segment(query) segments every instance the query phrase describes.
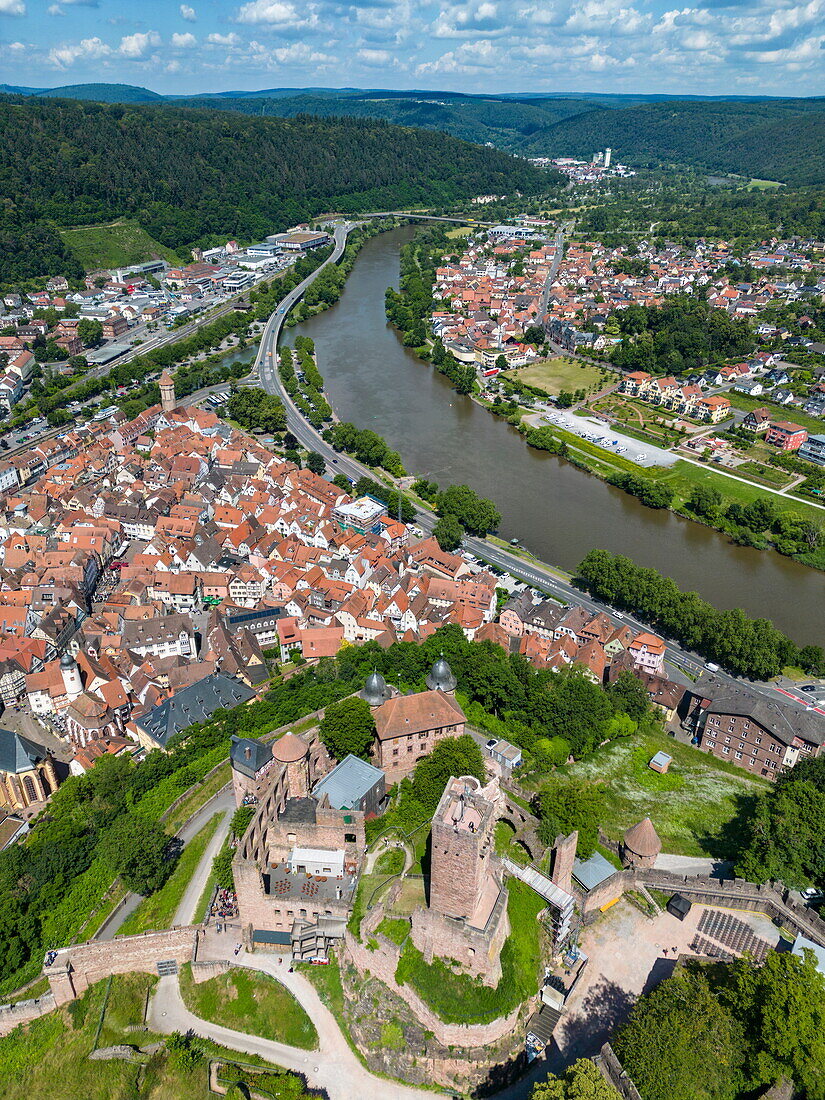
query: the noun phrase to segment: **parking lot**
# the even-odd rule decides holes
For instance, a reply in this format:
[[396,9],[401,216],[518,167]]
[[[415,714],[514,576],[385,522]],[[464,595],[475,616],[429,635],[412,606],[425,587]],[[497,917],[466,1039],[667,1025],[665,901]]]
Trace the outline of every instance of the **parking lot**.
[[585,417],[559,410],[545,413],[535,419],[538,426],[555,425],[586,440],[624,457],[641,466],[671,466],[679,459],[676,455],[662,448],[634,439],[606,426],[602,421],[592,417]]

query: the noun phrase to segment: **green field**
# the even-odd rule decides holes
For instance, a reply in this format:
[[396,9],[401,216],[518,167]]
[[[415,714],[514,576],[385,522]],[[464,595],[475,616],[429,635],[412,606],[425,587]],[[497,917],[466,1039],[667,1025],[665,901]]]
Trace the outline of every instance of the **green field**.
[[[730,858],[736,851],[737,815],[752,798],[768,787],[767,782],[696,748],[683,744],[663,734],[650,733],[614,742],[599,749],[586,760],[560,768],[559,774],[591,782],[604,782],[607,787],[606,811],[601,826],[609,838],[619,841],[628,827],[649,815],[667,852],[684,855]],[[661,749],[674,758],[669,771],[664,776],[647,767],[651,757]]]
[[504,372],[500,377],[505,380],[509,377],[542,390],[548,394],[556,396],[563,391],[574,392],[579,389],[596,392],[601,388],[602,370],[590,364],[560,356],[544,360],[539,360],[527,367],[511,373]]
[[[200,1100],[209,1095],[208,1058],[236,1058],[233,1053],[201,1039],[197,1044],[205,1056],[191,1068],[183,1068],[163,1049],[132,1064],[121,1060],[90,1061],[88,1056],[94,1048],[99,1024],[98,1048],[119,1044],[145,1046],[162,1038],[150,1032],[125,1031],[128,1026],[142,1024],[147,995],[158,979],[147,974],[126,974],[92,985],[78,1000],[17,1029],[0,1041],[0,1100],[18,1100],[22,1097],[55,1100],[170,1100]],[[262,1060],[252,1055],[243,1055],[244,1062],[266,1066]]]
[[185,964],[180,973],[180,990],[187,1007],[199,1017],[223,1026],[303,1049],[314,1050],[318,1045],[318,1037],[314,1025],[292,994],[278,981],[260,972],[237,968],[199,984],[193,982],[190,964]]
[[120,928],[118,935],[131,935],[150,930],[162,930],[172,926],[176,913],[187,887],[199,864],[207,845],[214,834],[223,815],[216,813],[186,846],[172,874],[160,890],[143,900],[135,911],[131,914]]
[[157,258],[165,259],[174,265],[181,262],[175,252],[155,241],[138,223],[125,219],[105,225],[63,228],[59,231],[64,242],[77,257],[87,271],[131,265]]
[[[674,506],[679,507],[690,495],[696,484],[709,484],[716,488],[727,502],[734,501],[745,504],[766,495],[765,487],[753,483],[747,483],[720,473],[711,466],[705,468],[680,459],[670,468],[655,467],[651,469],[657,480],[665,481],[672,485],[676,493]],[[770,494],[772,499],[782,511],[792,511],[801,517],[820,523],[825,519],[825,510],[799,500]]]

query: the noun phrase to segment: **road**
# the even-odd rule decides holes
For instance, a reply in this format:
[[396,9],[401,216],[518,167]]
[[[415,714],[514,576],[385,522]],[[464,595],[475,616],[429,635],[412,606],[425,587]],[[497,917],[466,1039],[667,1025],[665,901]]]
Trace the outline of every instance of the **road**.
[[[196,870],[185,892],[176,914],[174,924],[188,924],[193,918],[195,908],[202,894],[211,871],[212,861],[228,831],[235,805],[231,786],[218,792],[204,804],[191,819],[175,834],[183,841],[184,845],[188,844],[214,814],[223,812],[224,816]],[[113,940],[128,917],[135,911],[143,899],[141,895],[130,892],[92,938],[104,942]]]
[[175,1031],[185,1033],[189,1031],[239,1052],[257,1055],[272,1063],[305,1075],[311,1087],[326,1090],[330,1100],[433,1100],[433,1092],[414,1088],[386,1078],[377,1077],[364,1068],[348,1044],[332,1014],[323,1003],[311,983],[299,973],[289,973],[286,965],[277,965],[276,956],[262,954],[251,957],[242,952],[234,961],[239,965],[263,972],[278,980],[290,990],[311,1018],[318,1032],[320,1050],[307,1051],[214,1024],[196,1016],[187,1009],[181,997],[177,977],[164,977],[159,980],[150,1004],[148,1020],[151,1030],[167,1034]]
[[[284,321],[289,311],[301,297],[318,271],[312,273],[284,299],[267,323],[263,333],[256,363],[264,390],[280,397],[287,411],[287,427],[304,448],[321,453],[331,474],[342,473],[354,483],[362,477],[375,478],[375,472],[350,456],[337,452],[305,418],[282,386],[277,369],[277,345]],[[463,544],[464,551],[564,604],[577,603],[595,613],[607,613],[616,625],[626,625],[637,632],[650,630],[650,626],[629,614],[613,610],[575,587],[568,575],[537,560],[526,560],[489,539],[466,535]],[[665,661],[694,680],[706,667],[702,658],[665,638]],[[415,505],[415,521],[423,531],[431,534],[437,519],[434,513]],[[342,253],[350,226],[336,229],[334,251],[326,262],[336,262]],[[775,698],[778,690],[771,684],[756,684],[755,689]],[[784,697],[802,703],[810,702],[782,691]],[[718,677],[736,683],[738,679],[719,671]]]
[[554,243],[555,249],[553,263],[544,284],[539,312],[540,323],[544,323],[547,316],[549,296],[552,284],[556,277],[563,256],[564,246],[564,237],[566,226],[559,226]]

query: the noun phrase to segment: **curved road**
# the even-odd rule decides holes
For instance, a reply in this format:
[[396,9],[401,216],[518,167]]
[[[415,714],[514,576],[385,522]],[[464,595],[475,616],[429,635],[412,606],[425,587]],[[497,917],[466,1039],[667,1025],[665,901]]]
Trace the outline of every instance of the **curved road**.
[[[279,396],[287,410],[287,428],[305,448],[320,453],[334,473],[342,473],[353,482],[364,476],[374,478],[376,473],[347,454],[337,452],[305,418],[282,386],[277,367],[277,346],[285,318],[323,267],[337,260],[343,254],[347,234],[355,226],[348,224],[335,230],[335,249],[326,262],[312,273],[282,301],[274,314],[270,316],[262,335],[256,362],[263,388],[269,393]],[[649,625],[626,613],[615,611],[574,586],[566,574],[534,559],[528,561],[488,539],[467,535],[462,547],[474,556],[565,604],[578,603],[594,613],[608,613],[616,626],[625,625],[638,632],[651,630]],[[666,639],[665,659],[672,666],[694,678],[705,669],[703,658]],[[432,511],[414,505],[416,522],[425,532],[432,533],[437,518]],[[774,699],[780,690],[770,684],[756,684],[755,688]],[[785,699],[791,698],[796,705],[805,705],[810,701],[781,692]],[[737,678],[717,671],[718,678],[737,683]]]

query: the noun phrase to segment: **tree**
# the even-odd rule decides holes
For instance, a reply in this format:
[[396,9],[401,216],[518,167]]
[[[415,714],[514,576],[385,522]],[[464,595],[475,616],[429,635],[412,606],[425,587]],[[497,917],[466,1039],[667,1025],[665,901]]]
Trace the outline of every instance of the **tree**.
[[724,1008],[713,994],[707,978],[702,973],[686,972],[667,980],[637,1002],[627,1023],[621,1027],[612,1042],[617,1055],[645,1100],[674,1100],[678,1097],[690,1097],[699,1100],[732,1100],[740,1094],[743,1085],[744,1035],[735,1015]]
[[580,858],[588,858],[595,850],[598,839],[598,831],[604,812],[606,789],[602,784],[588,784],[574,780],[554,779],[543,785],[535,799],[541,822],[538,833],[545,844],[552,844],[558,834],[567,835],[575,830],[579,833],[577,851]]
[[181,845],[168,835],[159,824],[137,814],[123,815],[113,824],[100,844],[100,854],[115,875],[119,876],[128,889],[142,895],[151,894],[162,886],[173,870]]
[[312,472],[322,477],[326,470],[326,462],[323,456],[319,453],[315,451],[311,451],[308,455],[306,461],[307,468]]
[[639,678],[628,671],[623,671],[607,689],[608,695],[615,706],[622,711],[637,723],[648,713],[650,706],[646,688]]
[[[747,838],[736,864],[736,875],[758,882],[778,880],[792,887],[806,887],[813,883],[825,885],[825,790],[805,775],[812,774],[818,779],[821,772],[803,770],[797,777],[795,768],[773,788],[760,796],[745,826]],[[798,767],[802,768],[809,761],[802,761]]]
[[480,497],[467,485],[453,485],[438,493],[435,503],[436,510],[439,516],[452,515],[471,533],[481,535],[497,529],[501,521],[501,516],[492,501]]
[[433,534],[442,550],[446,552],[454,551],[460,547],[464,536],[464,529],[456,517],[452,515],[446,515],[438,519],[433,530]]
[[102,323],[98,320],[87,318],[82,318],[78,323],[77,330],[77,335],[86,348],[97,346],[102,341],[103,335]]
[[448,782],[451,777],[469,775],[483,782],[485,775],[484,761],[479,747],[468,733],[458,737],[448,737],[438,743],[430,754],[419,761],[413,775],[413,788],[416,799],[431,812],[435,810]]
[[368,702],[354,696],[329,704],[319,725],[321,739],[332,755],[340,761],[349,753],[368,761],[376,730],[372,712]]
[[721,507],[723,498],[716,488],[709,485],[700,484],[695,487],[686,503],[687,507],[697,515],[703,518],[712,519],[716,517]]
[[618,1100],[619,1094],[605,1079],[595,1064],[588,1059],[579,1059],[560,1077],[551,1077],[546,1081],[534,1085],[529,1100]]
[[604,691],[592,682],[576,669],[570,668],[557,675],[553,690],[542,702],[542,717],[549,734],[562,737],[570,743],[572,754],[578,758],[589,752],[605,738],[607,723],[612,715],[612,707]]
[[344,492],[351,495],[352,491],[352,486],[348,478],[342,474],[336,474],[333,480],[333,484]]

